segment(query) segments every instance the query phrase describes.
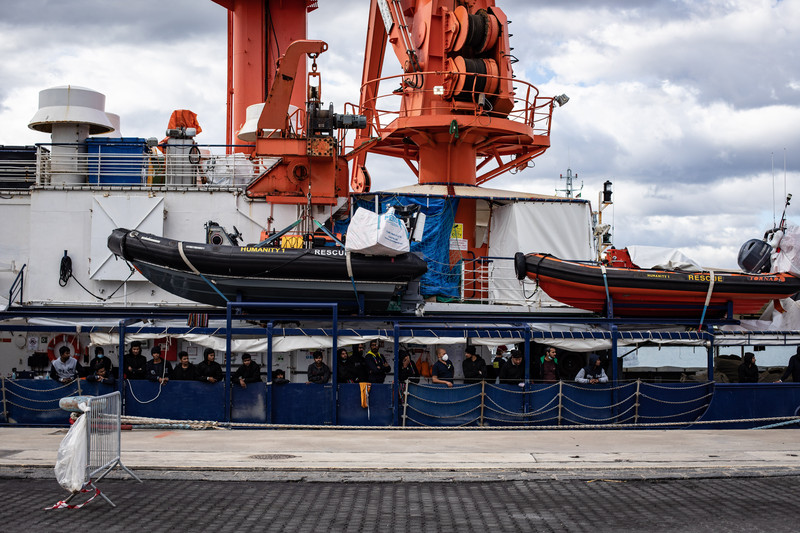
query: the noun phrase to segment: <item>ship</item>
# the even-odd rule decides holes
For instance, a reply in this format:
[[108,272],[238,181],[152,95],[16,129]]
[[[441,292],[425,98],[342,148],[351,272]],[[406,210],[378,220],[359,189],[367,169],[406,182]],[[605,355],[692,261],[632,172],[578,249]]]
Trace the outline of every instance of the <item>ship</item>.
[[[509,14],[495,0],[371,0],[360,91],[340,112],[322,98],[322,76],[329,44],[306,36],[306,20],[318,8],[315,0],[213,0],[228,11],[229,24],[225,147],[203,146],[196,141],[202,125],[190,110],[174,110],[164,137],[120,137],[102,93],[75,84],[42,89],[28,126],[51,137],[35,146],[1,146],[3,175],[0,217],[6,229],[0,259],[5,308],[0,316],[3,423],[66,423],[52,400],[74,392],[102,392],[103,385],[76,382],[68,388],[46,379],[7,379],[13,368],[27,378],[41,378],[62,345],[87,364],[96,347],[103,347],[115,365],[127,415],[226,422],[379,426],[424,425],[672,424],[681,427],[706,419],[722,427],[728,420],[787,417],[800,400],[794,385],[739,389],[716,381],[712,364],[698,383],[670,383],[659,403],[660,387],[637,386],[629,405],[619,401],[618,387],[631,388],[622,369],[620,348],[675,344],[709,351],[709,361],[720,346],[754,343],[748,338],[716,328],[739,320],[731,313],[715,316],[698,331],[699,316],[611,317],[554,300],[532,282],[515,277],[514,253],[535,250],[577,261],[596,260],[608,235],[598,219],[602,208],[582,198],[495,189],[488,182],[508,172],[523,172],[548,151],[557,110],[569,101],[568,95],[545,95],[515,72]],[[205,347],[217,351],[229,376],[243,351],[262,365],[263,386],[177,382],[163,389],[156,383],[126,378],[125,357],[133,341],[162,346],[168,361],[185,351],[197,363]],[[342,250],[315,240],[352,233],[351,224],[359,208],[380,215],[392,210],[406,214],[412,272],[377,280],[383,267],[359,266],[342,275]],[[433,362],[435,346],[446,346],[457,364],[469,344],[488,360],[511,345],[525,356],[524,380],[519,383],[482,382],[445,389],[429,384],[401,386],[396,372],[406,351],[419,363]],[[369,340],[378,340],[394,371],[384,383],[372,383],[368,410],[361,407],[359,385],[338,382],[338,348],[356,352]],[[306,259],[322,249],[328,265],[306,275],[299,267],[277,280],[238,270],[253,257],[266,257],[273,241],[282,255]],[[416,184],[373,191],[369,163],[378,154],[409,170]],[[602,353],[612,385],[590,392],[569,382],[593,352]],[[536,364],[548,346],[558,347],[564,382],[558,389],[536,381]],[[305,369],[319,349],[333,372],[330,384],[306,387]],[[212,218],[254,244],[246,249],[216,240],[227,232],[207,231]],[[758,343],[784,346],[798,340],[786,334],[758,336]],[[271,371],[285,369],[291,383],[276,386]],[[771,398],[769,402],[729,400],[744,393]],[[364,265],[383,265],[401,260],[363,257]],[[146,257],[144,238],[161,252]],[[270,239],[299,220],[295,231]],[[610,191],[600,203],[610,205]]]

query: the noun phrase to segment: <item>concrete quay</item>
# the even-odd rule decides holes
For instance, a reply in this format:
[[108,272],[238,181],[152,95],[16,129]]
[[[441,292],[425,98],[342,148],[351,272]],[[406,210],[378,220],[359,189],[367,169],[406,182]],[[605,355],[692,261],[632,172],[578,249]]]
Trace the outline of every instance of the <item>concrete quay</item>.
[[[455,481],[497,481],[551,479],[664,479],[787,476],[800,474],[800,442],[798,429],[734,430],[474,430],[374,429],[159,430],[137,429],[122,432],[122,462],[144,479],[159,479],[338,482]],[[2,427],[0,431],[0,478],[51,478],[59,445],[67,429]],[[123,477],[116,472],[108,477]]]

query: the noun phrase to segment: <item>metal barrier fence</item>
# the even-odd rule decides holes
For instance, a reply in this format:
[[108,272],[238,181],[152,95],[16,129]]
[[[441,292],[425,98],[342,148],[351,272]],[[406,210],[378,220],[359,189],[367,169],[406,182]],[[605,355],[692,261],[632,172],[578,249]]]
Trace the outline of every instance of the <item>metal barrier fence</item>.
[[[89,411],[82,416],[88,416],[87,425],[87,457],[86,476],[83,491],[90,489],[107,501],[113,507],[117,507],[109,498],[98,489],[95,483],[103,478],[118,466],[142,484],[142,480],[121,462],[121,393],[117,391],[110,394],[89,398]],[[68,503],[79,493],[75,493],[66,499],[64,503]]]

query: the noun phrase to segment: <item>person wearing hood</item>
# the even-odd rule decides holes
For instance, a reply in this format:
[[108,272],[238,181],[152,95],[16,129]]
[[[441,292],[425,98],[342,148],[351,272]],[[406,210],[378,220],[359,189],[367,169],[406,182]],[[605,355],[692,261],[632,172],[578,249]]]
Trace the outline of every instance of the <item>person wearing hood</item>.
[[758,383],[759,377],[759,370],[755,362],[756,362],[754,353],[750,352],[746,352],[744,355],[744,360],[738,367],[738,373],[739,383]]
[[198,380],[203,382],[212,383],[216,383],[222,381],[224,377],[224,374],[220,365],[214,361],[215,357],[215,353],[214,349],[209,347],[204,350],[204,360],[197,365]]
[[435,384],[443,384],[449,387],[453,387],[454,368],[445,349],[441,347],[437,349],[437,362],[433,365],[432,372],[432,382]]
[[600,357],[596,354],[591,354],[589,358],[589,364],[580,370],[574,380],[579,383],[589,384],[606,383],[608,382],[608,378],[604,371]]
[[89,363],[89,369],[90,375],[96,374],[98,369],[102,367],[105,369],[107,375],[110,375],[112,370],[112,363],[110,359],[105,356],[103,347],[99,346],[96,346],[94,352],[95,356]]
[[358,370],[356,366],[356,360],[349,355],[348,351],[344,348],[339,348],[337,353],[338,357],[337,364],[337,379],[338,383],[358,383],[359,381]]
[[475,346],[466,346],[464,360],[462,364],[462,368],[464,377],[464,383],[478,383],[487,378],[486,367],[485,361],[477,355],[477,351]]

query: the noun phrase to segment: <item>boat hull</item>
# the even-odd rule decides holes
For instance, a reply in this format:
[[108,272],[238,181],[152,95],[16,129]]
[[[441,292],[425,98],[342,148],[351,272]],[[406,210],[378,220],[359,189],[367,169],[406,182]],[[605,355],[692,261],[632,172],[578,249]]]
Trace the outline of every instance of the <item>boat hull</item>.
[[224,307],[228,301],[274,302],[336,302],[344,307],[374,311],[386,311],[392,297],[404,289],[427,270],[425,262],[414,254],[405,254],[395,257],[351,255],[349,270],[344,250],[336,248],[304,249],[262,248],[251,246],[225,246],[182,242],[136,231],[115,228],[108,240],[109,249],[132,264],[152,283],[178,296],[200,303]]
[[537,282],[543,291],[553,298],[568,305],[597,313],[608,313],[606,289],[611,297],[614,317],[674,317],[701,316],[710,290],[711,294],[705,316],[718,316],[726,314],[749,315],[759,313],[769,301],[789,297],[800,291],[800,278],[788,273],[770,274],[754,274],[719,272],[686,272],[606,267],[604,273],[600,265],[566,261],[544,254],[518,254],[515,264],[518,278],[529,277]]

